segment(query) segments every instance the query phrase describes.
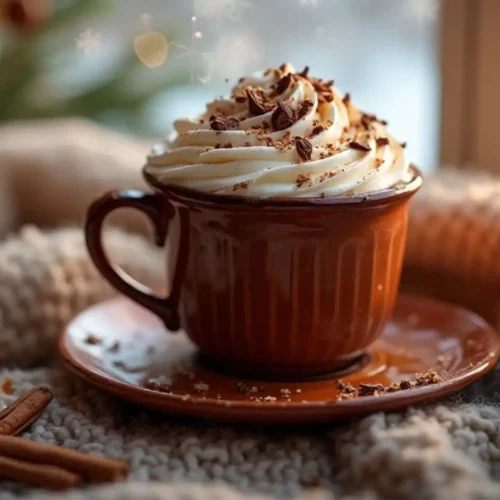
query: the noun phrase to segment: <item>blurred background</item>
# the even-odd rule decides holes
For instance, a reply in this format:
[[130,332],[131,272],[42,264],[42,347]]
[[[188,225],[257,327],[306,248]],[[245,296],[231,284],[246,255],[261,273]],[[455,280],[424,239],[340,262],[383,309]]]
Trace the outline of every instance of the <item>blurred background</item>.
[[441,163],[497,168],[495,147],[500,137],[495,119],[500,108],[496,90],[500,84],[500,73],[495,62],[500,43],[495,21],[500,15],[500,0],[41,0],[0,0],[0,124],[21,120],[71,116],[85,116],[113,129],[152,139],[168,134],[173,118],[198,113],[213,95],[226,93],[235,79],[246,73],[289,61],[299,68],[308,64],[319,77],[334,78],[339,89],[350,92],[358,106],[389,120],[392,133],[407,144],[411,160],[429,173]]
[[299,68],[308,63],[315,75],[334,79],[341,90],[350,92],[358,105],[387,119],[395,136],[407,142],[412,160],[426,171],[431,171],[439,162],[440,106],[441,84],[439,54],[439,33],[442,10],[439,0],[58,0],[0,0],[3,10],[0,37],[0,122],[66,116],[86,116],[114,129],[153,138],[168,134],[173,118],[198,113],[211,97],[226,92],[240,75],[288,61]]

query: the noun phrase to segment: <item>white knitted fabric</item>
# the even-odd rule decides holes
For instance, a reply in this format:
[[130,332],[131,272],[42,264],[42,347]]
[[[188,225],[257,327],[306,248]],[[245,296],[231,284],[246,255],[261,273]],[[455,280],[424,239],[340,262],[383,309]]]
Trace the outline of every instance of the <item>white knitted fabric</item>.
[[[46,356],[54,352],[54,339],[61,326],[79,310],[111,293],[86,258],[81,231],[68,229],[46,234],[29,227],[0,247],[0,328],[2,362],[22,366],[45,360],[45,368],[5,369],[0,372],[0,379],[12,378],[17,396],[35,385],[46,384],[54,389],[55,399],[44,414],[25,434],[26,438],[119,458],[128,462],[132,469],[131,483],[76,492],[70,498],[120,499],[141,497],[155,499],[240,499],[243,492],[291,498],[317,479],[336,498],[436,498],[500,498],[500,449],[500,408],[496,407],[499,372],[494,373],[462,394],[461,400],[389,415],[377,414],[345,425],[317,428],[263,430],[249,427],[232,428],[227,426],[191,422],[187,424],[119,402],[83,383],[56,365],[47,365]],[[114,232],[108,246],[115,259],[142,279],[150,279],[156,268],[146,245],[140,238]],[[0,499],[15,498],[29,494],[28,498],[54,498],[16,485],[2,484]],[[16,397],[0,395],[0,409]],[[304,498],[324,498],[317,490]],[[145,480],[162,481],[167,483],[139,483]],[[199,483],[211,483],[210,488],[201,488]],[[232,485],[236,490],[227,489],[223,484]]]
[[[121,484],[82,489],[57,495],[0,481],[0,500],[23,498],[36,500],[63,499],[126,500],[140,498],[144,500],[234,500],[271,498],[335,499],[500,499],[500,373],[498,369],[454,398],[438,404],[391,414],[377,414],[340,425],[269,429],[177,420],[111,398],[66,372],[54,357],[56,336],[64,324],[80,310],[112,293],[89,262],[80,229],[64,229],[50,232],[28,227],[0,244],[0,383],[7,377],[14,381],[15,395],[0,394],[0,409],[34,386],[45,384],[53,389],[55,398],[39,420],[23,434],[26,438],[122,459],[129,463],[132,471],[129,481]],[[158,253],[140,238],[115,231],[109,234],[107,245],[115,261],[140,279],[153,284],[163,276],[162,259],[156,260]],[[43,213],[43,204],[37,204],[37,214],[19,218],[56,225],[56,213],[83,214],[82,198],[72,195],[84,175],[80,169],[74,174],[79,183],[72,185],[65,177],[58,186],[57,211],[52,199],[51,212]],[[14,218],[25,212],[27,201],[15,187],[7,193],[11,200],[24,200],[5,204],[7,210],[1,213],[0,230],[14,228]],[[10,160],[22,168],[23,147],[11,153]],[[95,194],[112,186],[110,179],[100,178]],[[308,485],[318,483],[323,487],[310,489]],[[419,257],[411,247],[409,257]],[[45,170],[40,178],[50,179]],[[38,182],[36,169],[30,171]],[[0,181],[3,173],[0,154]],[[7,185],[0,182],[0,191]]]

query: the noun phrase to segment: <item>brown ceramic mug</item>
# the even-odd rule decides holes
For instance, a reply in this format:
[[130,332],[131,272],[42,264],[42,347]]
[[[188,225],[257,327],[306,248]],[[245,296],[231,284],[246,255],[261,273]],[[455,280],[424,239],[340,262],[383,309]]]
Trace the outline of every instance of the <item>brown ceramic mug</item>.
[[[210,194],[172,185],[161,184],[145,172],[145,177],[154,190],[154,194],[131,191],[111,192],[96,201],[89,209],[85,228],[87,245],[91,256],[98,269],[115,288],[159,316],[169,330],[184,329],[203,355],[219,366],[254,375],[304,376],[318,374],[341,368],[358,358],[379,335],[392,312],[398,289],[406,239],[409,198],[421,187],[422,179],[418,170],[412,168],[412,179],[402,186],[365,196],[297,199],[262,199]],[[102,245],[103,221],[110,212],[125,207],[135,208],[147,215],[155,227],[157,244],[163,246],[169,233],[169,241],[177,243],[178,252],[168,252],[169,264],[175,259],[169,297],[160,297],[131,279],[109,262]]]

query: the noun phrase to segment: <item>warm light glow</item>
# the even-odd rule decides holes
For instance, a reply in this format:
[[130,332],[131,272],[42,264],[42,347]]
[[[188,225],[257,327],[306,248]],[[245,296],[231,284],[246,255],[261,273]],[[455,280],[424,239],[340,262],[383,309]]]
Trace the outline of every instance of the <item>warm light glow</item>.
[[134,49],[137,56],[142,63],[149,68],[154,68],[162,66],[166,62],[168,54],[168,42],[165,36],[158,32],[148,32],[136,37],[134,41]]

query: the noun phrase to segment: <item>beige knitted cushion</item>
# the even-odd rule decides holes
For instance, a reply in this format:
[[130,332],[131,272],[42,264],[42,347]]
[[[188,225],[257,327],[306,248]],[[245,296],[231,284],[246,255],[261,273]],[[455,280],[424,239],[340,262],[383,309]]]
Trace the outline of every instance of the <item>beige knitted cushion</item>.
[[488,174],[469,173],[457,170],[444,170],[435,177],[426,180],[425,186],[412,202],[407,249],[403,279],[403,288],[415,290],[466,306],[481,314],[494,324],[500,326],[499,315],[500,287],[500,179]]

